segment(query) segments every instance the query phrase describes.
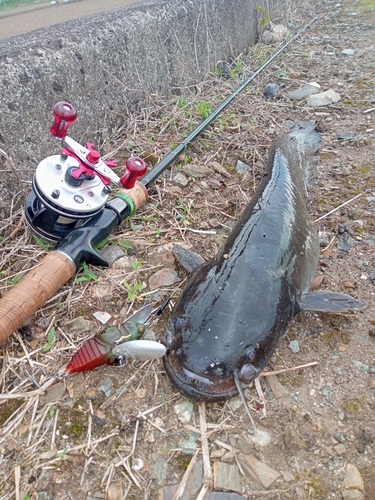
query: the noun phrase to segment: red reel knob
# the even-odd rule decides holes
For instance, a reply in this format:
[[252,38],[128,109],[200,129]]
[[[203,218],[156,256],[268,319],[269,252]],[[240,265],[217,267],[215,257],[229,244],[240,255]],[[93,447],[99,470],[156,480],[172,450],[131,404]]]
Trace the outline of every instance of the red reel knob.
[[70,104],[66,102],[58,102],[53,108],[53,112],[55,116],[55,120],[50,130],[51,134],[57,138],[62,139],[66,138],[68,127],[76,120],[77,116],[77,112],[75,108]]
[[147,165],[141,158],[133,156],[128,159],[125,164],[126,170],[125,174],[121,177],[120,182],[121,186],[126,189],[130,189],[134,187],[136,180],[146,174],[147,169]]

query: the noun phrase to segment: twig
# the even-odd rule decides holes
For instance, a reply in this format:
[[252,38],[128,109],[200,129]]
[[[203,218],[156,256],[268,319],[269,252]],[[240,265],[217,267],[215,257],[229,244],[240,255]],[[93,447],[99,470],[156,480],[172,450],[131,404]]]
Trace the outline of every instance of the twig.
[[359,194],[332,210],[331,211],[315,220],[313,221],[315,222],[319,221],[335,212],[346,205],[350,203],[358,198],[364,194],[361,193]]
[[197,450],[191,460],[187,468],[176,492],[173,498],[173,500],[179,500],[182,496],[184,492],[186,484],[189,478],[196,461],[198,453],[198,450]]
[[268,372],[263,372],[259,374],[259,377],[265,377],[273,375],[277,375],[283,373],[292,371],[308,367],[317,365],[319,363],[317,362],[311,362],[309,363],[289,368],[282,369],[274,371]]
[[19,488],[20,486],[20,466],[17,465],[14,470],[15,480],[15,496],[16,500],[20,500]]
[[199,403],[199,412],[200,422],[201,436],[202,452],[204,475],[204,484],[209,489],[211,488],[213,479],[209,453],[209,446],[207,434],[206,419],[206,403]]
[[363,114],[371,113],[369,112],[375,111],[375,107],[371,108],[370,108],[364,111],[363,110]]

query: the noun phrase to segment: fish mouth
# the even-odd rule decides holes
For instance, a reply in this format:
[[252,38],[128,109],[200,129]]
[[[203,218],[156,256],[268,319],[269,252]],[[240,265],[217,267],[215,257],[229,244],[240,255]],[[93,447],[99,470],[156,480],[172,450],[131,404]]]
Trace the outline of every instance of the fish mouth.
[[233,376],[223,378],[219,378],[215,381],[200,375],[195,374],[181,364],[172,354],[167,352],[163,359],[165,369],[170,379],[175,387],[189,398],[197,401],[214,402],[226,400],[238,394],[238,390]]

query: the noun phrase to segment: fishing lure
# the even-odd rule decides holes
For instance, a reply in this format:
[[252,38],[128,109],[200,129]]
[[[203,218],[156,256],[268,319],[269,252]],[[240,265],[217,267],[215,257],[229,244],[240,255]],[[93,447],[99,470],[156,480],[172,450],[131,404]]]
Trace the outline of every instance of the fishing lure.
[[121,325],[107,327],[104,331],[96,335],[85,343],[75,354],[66,368],[66,373],[72,373],[91,370],[102,365],[112,363],[116,358],[128,356],[137,359],[156,359],[163,356],[165,349],[163,345],[157,342],[144,340],[140,340],[142,336],[146,333],[147,327],[145,324],[149,318],[152,312],[152,305],[148,304],[140,309],[128,318]]

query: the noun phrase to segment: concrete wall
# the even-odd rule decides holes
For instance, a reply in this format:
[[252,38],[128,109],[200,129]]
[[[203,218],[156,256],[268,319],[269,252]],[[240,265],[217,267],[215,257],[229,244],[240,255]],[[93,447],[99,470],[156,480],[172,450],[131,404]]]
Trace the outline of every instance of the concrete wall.
[[[144,104],[148,94],[168,95],[174,87],[185,86],[201,80],[209,69],[213,68],[218,60],[227,60],[238,55],[256,40],[256,0],[159,0],[139,3],[113,11],[84,18],[8,39],[0,43],[0,148],[12,158],[21,178],[30,181],[39,161],[50,154],[58,154],[60,146],[48,132],[53,120],[52,107],[56,102],[64,100],[74,105],[80,114],[68,133],[81,143],[90,141],[96,144],[98,131],[106,138],[122,124],[121,112]],[[8,216],[11,199],[15,196],[20,205],[25,200],[19,181],[4,157],[0,153],[0,217]]]

